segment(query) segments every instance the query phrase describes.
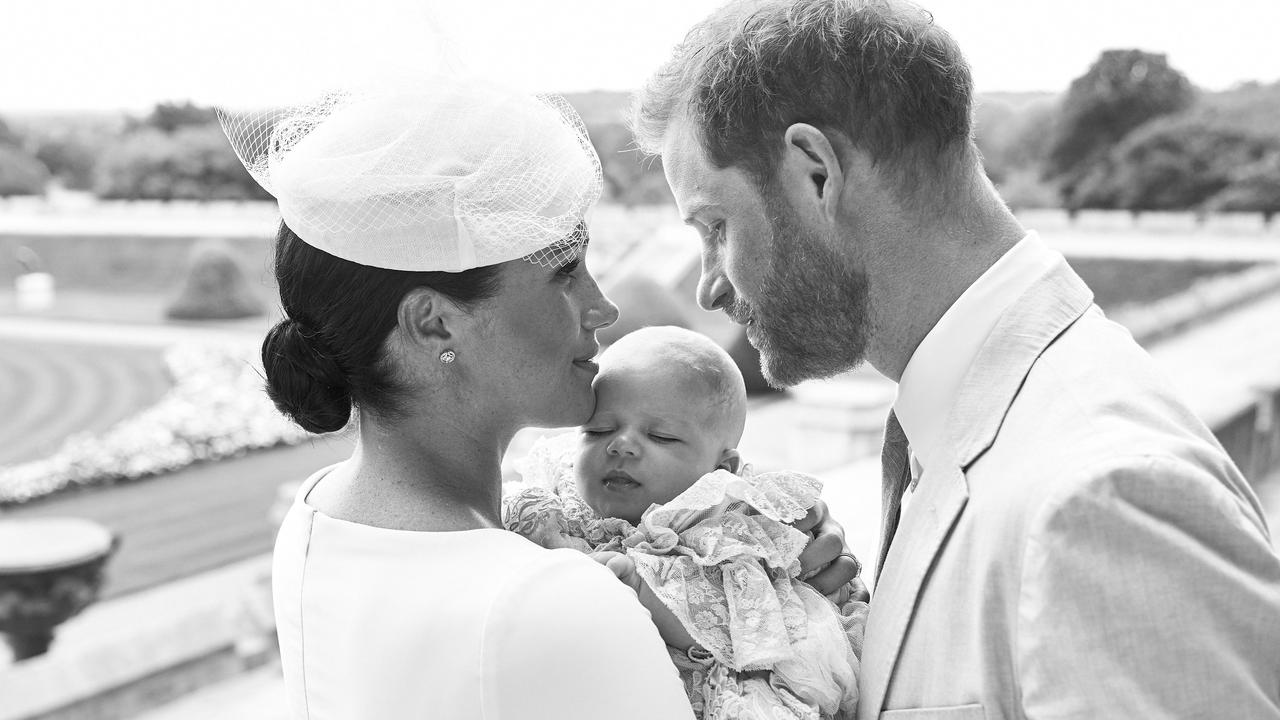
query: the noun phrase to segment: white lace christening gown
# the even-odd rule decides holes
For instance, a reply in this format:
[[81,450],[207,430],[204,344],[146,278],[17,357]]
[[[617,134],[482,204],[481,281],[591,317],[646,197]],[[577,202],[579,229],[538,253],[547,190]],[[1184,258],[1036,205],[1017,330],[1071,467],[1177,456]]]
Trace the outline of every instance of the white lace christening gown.
[[599,517],[576,493],[572,463],[575,433],[538,442],[520,466],[525,483],[511,488],[502,501],[505,526],[548,548],[572,548],[584,552],[612,550],[628,553],[646,583],[711,658],[699,663],[675,648],[669,649],[696,713],[705,720],[736,718],[852,718],[857,703],[857,675],[867,603],[850,602],[839,608],[800,579],[799,556],[809,537],[787,524],[803,517],[819,497],[821,481],[800,473],[782,472],[734,474],[721,470],[705,475],[670,503],[649,507],[637,528],[623,519]]

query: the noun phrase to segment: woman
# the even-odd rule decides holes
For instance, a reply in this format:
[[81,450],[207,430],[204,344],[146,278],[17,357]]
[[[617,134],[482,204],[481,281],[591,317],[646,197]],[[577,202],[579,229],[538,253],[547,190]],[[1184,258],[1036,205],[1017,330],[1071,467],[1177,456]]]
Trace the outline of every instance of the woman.
[[[581,553],[543,549],[500,527],[501,456],[522,427],[578,425],[592,413],[595,333],[618,317],[583,264],[587,238],[583,216],[601,194],[600,166],[580,121],[567,104],[489,88],[480,83],[437,78],[400,88],[328,97],[323,103],[264,119],[222,118],[245,165],[278,200],[282,217],[275,266],[285,316],[262,345],[269,393],[279,408],[311,432],[333,432],[346,426],[355,407],[359,440],[351,459],[319,471],[304,483],[279,532],[273,572],[274,596],[284,673],[293,715],[299,718],[686,718],[692,716],[682,686],[646,611],[610,571]],[[838,536],[828,533],[811,553],[825,565],[842,550]],[[827,583],[831,591],[852,577],[847,566],[832,566]]]

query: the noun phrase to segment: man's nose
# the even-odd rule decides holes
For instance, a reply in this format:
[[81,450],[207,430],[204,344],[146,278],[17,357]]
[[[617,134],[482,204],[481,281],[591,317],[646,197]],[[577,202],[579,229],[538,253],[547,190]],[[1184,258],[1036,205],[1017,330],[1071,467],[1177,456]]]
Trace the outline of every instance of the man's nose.
[[733,295],[733,287],[723,272],[718,261],[714,259],[709,259],[704,253],[702,271],[697,290],[697,302],[703,310],[711,311],[723,308],[731,302]]

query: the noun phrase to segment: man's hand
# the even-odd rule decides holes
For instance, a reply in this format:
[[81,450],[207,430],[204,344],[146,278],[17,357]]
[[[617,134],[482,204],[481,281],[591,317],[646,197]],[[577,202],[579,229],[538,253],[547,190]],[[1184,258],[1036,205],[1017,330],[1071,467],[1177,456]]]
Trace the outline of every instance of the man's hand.
[[829,511],[825,502],[819,500],[805,517],[792,524],[795,528],[810,535],[812,539],[800,555],[801,575],[807,583],[839,605],[850,599],[865,601],[869,600],[869,594],[865,586],[858,577],[861,566],[846,544],[842,526],[829,516]]

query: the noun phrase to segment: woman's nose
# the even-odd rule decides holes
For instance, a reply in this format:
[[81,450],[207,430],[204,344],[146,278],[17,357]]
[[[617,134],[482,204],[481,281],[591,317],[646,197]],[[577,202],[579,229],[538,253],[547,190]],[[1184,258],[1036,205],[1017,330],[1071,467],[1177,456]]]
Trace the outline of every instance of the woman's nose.
[[591,278],[587,305],[583,317],[582,325],[586,329],[594,331],[610,326],[618,319],[619,315],[618,307],[604,295],[595,280]]

